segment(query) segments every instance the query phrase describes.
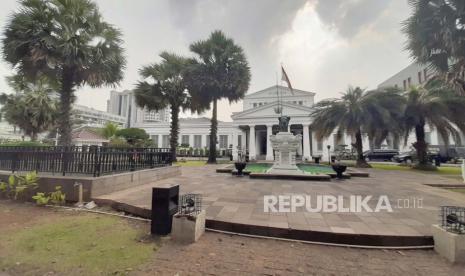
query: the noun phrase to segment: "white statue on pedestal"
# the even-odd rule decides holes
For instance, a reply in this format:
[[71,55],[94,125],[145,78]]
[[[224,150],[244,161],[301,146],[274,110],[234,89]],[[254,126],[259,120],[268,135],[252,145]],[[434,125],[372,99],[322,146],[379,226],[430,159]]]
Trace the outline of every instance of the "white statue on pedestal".
[[282,172],[289,173],[296,173],[300,171],[296,165],[296,154],[301,142],[302,136],[300,135],[295,135],[289,132],[289,123],[290,117],[286,116],[280,116],[279,119],[279,127],[280,131],[276,135],[272,135],[270,139],[272,147],[275,151],[275,161],[272,167],[267,173],[278,173]]

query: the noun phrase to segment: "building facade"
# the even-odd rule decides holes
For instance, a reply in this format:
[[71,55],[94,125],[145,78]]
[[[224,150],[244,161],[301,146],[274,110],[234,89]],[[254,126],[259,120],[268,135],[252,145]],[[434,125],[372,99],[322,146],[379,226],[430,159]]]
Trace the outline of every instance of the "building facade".
[[[298,159],[309,160],[313,157],[318,156],[328,160],[329,151],[327,147],[330,146],[330,152],[337,145],[351,143],[351,138],[346,135],[340,136],[335,134],[331,137],[322,141],[316,139],[310,127],[312,121],[310,114],[313,110],[315,93],[296,89],[291,92],[289,88],[281,86],[271,86],[271,87],[246,95],[243,101],[243,111],[233,113],[231,117],[232,122],[218,122],[217,149],[232,149],[233,157],[237,158],[238,150],[247,151],[251,160],[274,160],[274,154],[269,137],[278,132],[278,117],[277,110],[282,108],[282,114],[291,117],[289,128],[291,132],[302,136],[301,144],[297,153]],[[210,118],[189,118],[180,120],[180,130],[178,144],[196,148],[204,148],[209,146]],[[158,147],[169,147],[170,124],[166,122],[156,123],[144,123],[134,125],[146,130]]]
[[78,124],[82,126],[95,127],[99,127],[99,128],[103,127],[108,123],[112,123],[124,128],[126,125],[126,119],[125,117],[98,110],[85,106],[74,104],[72,115],[74,120],[78,122]]
[[[405,91],[412,87],[423,85],[432,77],[437,73],[428,66],[417,63],[413,63],[408,66],[388,79],[379,84],[377,88],[395,87]],[[442,137],[433,127],[426,125],[425,130],[425,139],[428,144],[441,148],[446,147],[446,143]],[[413,142],[415,142],[415,136],[413,132],[409,137],[406,146],[403,142],[394,144],[393,139],[388,139],[387,146],[400,149],[404,151],[408,150]],[[458,141],[454,141],[452,135],[449,139],[449,145],[459,145]],[[465,136],[462,132],[461,137],[461,142],[465,141]]]
[[139,125],[147,123],[148,124],[162,122],[170,122],[170,112],[169,107],[159,111],[152,111],[146,110],[138,106],[137,105],[135,99],[133,90],[125,90],[121,92],[115,91],[110,91],[110,98],[107,102],[107,112],[113,114],[126,118],[126,127],[135,127],[136,124]]

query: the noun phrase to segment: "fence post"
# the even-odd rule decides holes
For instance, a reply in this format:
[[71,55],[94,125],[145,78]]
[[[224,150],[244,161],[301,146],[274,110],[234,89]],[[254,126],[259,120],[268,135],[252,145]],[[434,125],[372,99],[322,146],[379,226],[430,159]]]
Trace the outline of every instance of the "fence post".
[[62,161],[63,165],[62,170],[62,174],[64,177],[68,166],[68,153],[67,155],[68,150],[68,146],[66,146],[62,148]]

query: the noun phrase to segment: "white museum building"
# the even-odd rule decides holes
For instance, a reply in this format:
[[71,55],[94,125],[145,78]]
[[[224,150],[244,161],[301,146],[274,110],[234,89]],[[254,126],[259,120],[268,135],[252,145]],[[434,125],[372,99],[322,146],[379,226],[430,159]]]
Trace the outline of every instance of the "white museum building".
[[[327,144],[333,149],[335,144],[344,144],[347,137],[340,138],[336,135],[324,141],[317,141],[310,128],[312,107],[314,103],[315,93],[296,89],[291,90],[283,86],[271,86],[271,87],[246,95],[243,101],[243,111],[233,113],[231,117],[232,122],[218,122],[218,149],[225,149],[232,148],[233,158],[237,158],[238,149],[248,151],[250,160],[273,160],[274,156],[270,141],[270,136],[278,132],[278,115],[275,111],[279,103],[282,108],[283,115],[290,116],[289,128],[292,133],[302,135],[301,145],[297,152],[297,156],[303,160],[311,160],[312,156],[322,156],[326,160],[328,155]],[[187,118],[180,120],[180,127],[179,144],[188,145],[194,148],[204,148],[209,146],[210,118]],[[133,126],[145,129],[158,147],[169,147],[170,122],[158,122],[154,123],[144,122]],[[278,94],[281,99],[278,104]]]

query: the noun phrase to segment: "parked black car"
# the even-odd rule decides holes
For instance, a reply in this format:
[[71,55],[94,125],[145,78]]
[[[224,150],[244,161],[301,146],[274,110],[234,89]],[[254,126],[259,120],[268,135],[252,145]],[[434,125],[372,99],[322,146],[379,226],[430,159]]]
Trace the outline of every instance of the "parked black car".
[[398,155],[400,151],[393,149],[375,149],[373,150],[369,150],[364,152],[364,157],[366,161],[375,161],[373,160],[380,161],[392,161],[394,156]]
[[[404,152],[403,152],[393,157],[393,161],[400,163],[411,163],[415,160],[417,160],[417,154],[415,150]],[[439,160],[441,162],[445,162],[445,161],[437,150],[432,149],[428,151],[428,157],[431,162],[435,160]]]

